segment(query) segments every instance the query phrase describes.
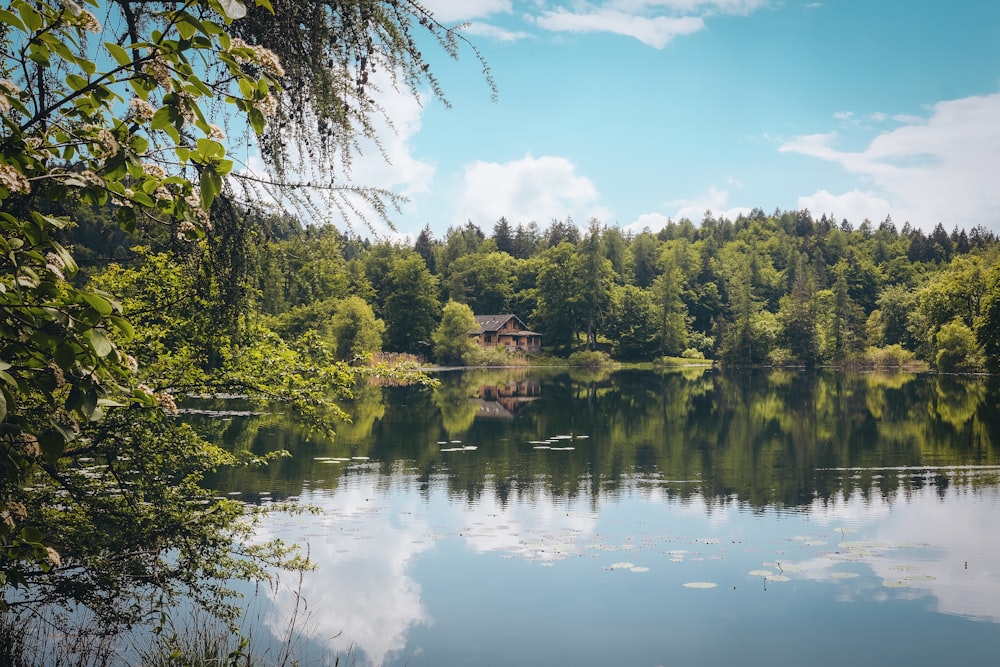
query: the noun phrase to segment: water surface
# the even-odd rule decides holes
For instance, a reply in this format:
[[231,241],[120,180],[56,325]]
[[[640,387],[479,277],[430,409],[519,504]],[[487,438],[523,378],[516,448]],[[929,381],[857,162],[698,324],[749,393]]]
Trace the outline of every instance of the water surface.
[[[701,369],[667,373],[520,371],[447,373],[437,389],[364,387],[350,410],[355,417],[332,442],[307,438],[285,415],[237,416],[208,423],[232,447],[264,452],[283,447],[293,455],[266,468],[214,480],[221,490],[260,503],[294,500],[320,508],[318,514],[277,515],[263,533],[304,544],[318,567],[301,585],[308,604],[302,655],[320,662],[352,648],[360,664],[458,665],[767,665],[994,664],[1000,640],[1000,427],[996,390],[984,380],[925,375],[762,372],[733,374]],[[269,602],[267,614],[276,635],[295,604],[293,581]]]

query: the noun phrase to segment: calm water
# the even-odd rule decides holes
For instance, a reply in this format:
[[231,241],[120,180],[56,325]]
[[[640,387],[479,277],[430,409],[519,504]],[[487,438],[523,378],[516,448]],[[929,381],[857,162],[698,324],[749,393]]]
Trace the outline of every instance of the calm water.
[[[1000,635],[1000,394],[984,380],[901,374],[768,373],[734,374],[700,370],[664,373],[469,372],[444,374],[439,389],[365,387],[351,409],[355,422],[342,428],[335,442],[307,441],[283,415],[241,416],[207,422],[230,446],[262,452],[283,447],[293,454],[266,469],[214,480],[221,490],[261,504],[292,499],[318,507],[319,514],[277,515],[263,533],[306,544],[318,567],[301,585],[309,608],[300,653],[319,662],[353,647],[360,664],[461,665],[996,665]],[[271,596],[263,613],[276,634],[295,603],[290,586]]]

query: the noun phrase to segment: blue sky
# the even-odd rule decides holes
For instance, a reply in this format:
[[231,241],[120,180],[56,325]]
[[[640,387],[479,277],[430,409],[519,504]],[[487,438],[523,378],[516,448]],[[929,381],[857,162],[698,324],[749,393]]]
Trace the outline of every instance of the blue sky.
[[432,61],[453,107],[449,109],[428,95],[420,104],[384,85],[381,100],[395,120],[396,132],[382,137],[391,165],[370,150],[354,165],[353,182],[392,188],[411,199],[393,219],[400,234],[414,236],[427,223],[439,239],[449,226],[472,221],[489,234],[500,215],[516,224],[570,218],[584,226],[591,217],[626,229],[659,228],[667,219],[700,221],[706,210],[733,218],[742,211],[807,208],[858,224],[865,218],[910,223],[928,230],[941,221],[947,229],[982,225],[1000,232],[1000,3],[989,0],[514,0],[423,0],[445,24],[469,22],[465,32],[488,60],[500,90],[495,103],[470,51],[456,63],[435,55]]

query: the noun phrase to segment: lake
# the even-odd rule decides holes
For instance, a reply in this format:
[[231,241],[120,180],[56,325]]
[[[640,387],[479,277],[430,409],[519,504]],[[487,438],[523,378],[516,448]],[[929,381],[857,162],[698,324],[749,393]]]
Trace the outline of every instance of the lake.
[[284,448],[293,455],[264,469],[240,471],[213,479],[220,490],[259,504],[294,500],[318,508],[318,513],[273,515],[261,534],[304,544],[318,568],[270,593],[260,613],[264,626],[280,636],[299,587],[307,603],[297,649],[306,664],[331,664],[338,653],[360,664],[455,665],[994,665],[1000,645],[1000,394],[986,379],[931,375],[690,369],[662,372],[519,369],[441,373],[439,387],[362,387],[336,440],[308,439],[285,414],[235,415],[212,426],[229,446],[261,452]]

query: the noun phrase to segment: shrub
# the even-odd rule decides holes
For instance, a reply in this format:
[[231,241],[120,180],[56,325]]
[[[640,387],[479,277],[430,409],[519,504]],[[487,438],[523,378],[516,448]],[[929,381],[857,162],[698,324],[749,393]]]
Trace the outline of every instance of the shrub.
[[569,362],[571,366],[600,366],[611,362],[611,358],[606,352],[600,351],[579,351],[571,354],[569,358]]
[[867,360],[877,369],[892,368],[899,368],[914,361],[915,357],[914,353],[897,344],[887,346],[881,347],[869,347],[866,353]]

